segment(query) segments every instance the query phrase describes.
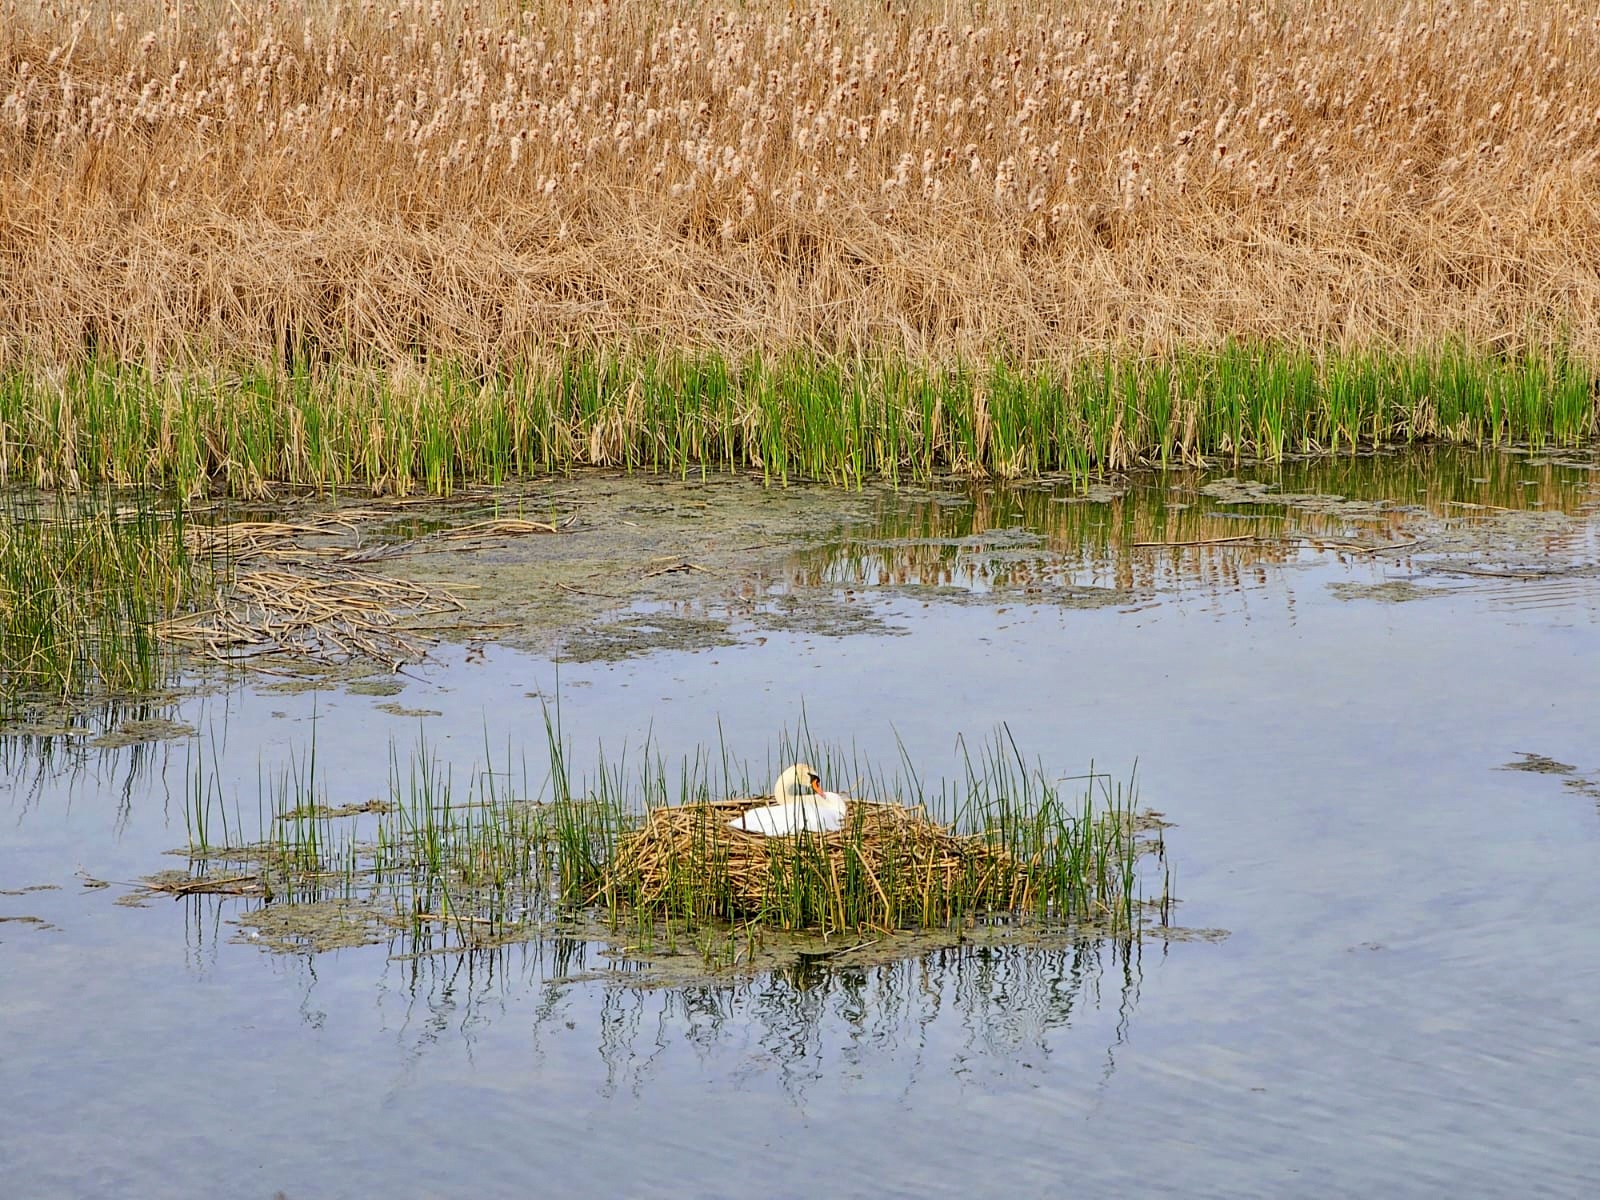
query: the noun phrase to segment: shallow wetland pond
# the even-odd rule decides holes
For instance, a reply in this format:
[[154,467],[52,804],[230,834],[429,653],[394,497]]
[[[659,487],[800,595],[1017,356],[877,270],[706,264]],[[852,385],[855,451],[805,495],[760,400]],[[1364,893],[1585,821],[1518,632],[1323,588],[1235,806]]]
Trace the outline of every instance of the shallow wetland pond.
[[[1027,487],[872,490],[581,474],[439,502],[264,514],[300,524],[297,548],[358,547],[360,571],[426,589],[408,637],[438,639],[402,670],[265,654],[240,676],[199,673],[142,704],[0,732],[0,1082],[12,1099],[0,1136],[6,1193],[26,1196],[1025,1195],[1582,1195],[1599,1164],[1600,1048],[1593,1021],[1600,966],[1600,460],[1592,454],[1435,450]],[[725,750],[766,782],[786,728],[881,766],[910,762],[931,789],[964,772],[958,734],[974,745],[1000,727],[1067,788],[1089,768],[1137,784],[1138,806],[1163,813],[1162,863],[1141,866],[1141,896],[1171,898],[1136,937],[980,926],[945,934],[650,940],[577,918],[487,939],[449,920],[318,939],[285,915],[309,896],[150,893],[139,882],[189,866],[195,779],[215,793],[219,843],[270,825],[273,788],[314,767],[327,828],[358,827],[421,745],[463,793],[495,771],[534,798],[545,790],[545,721],[558,702],[569,767],[580,776],[649,744],[667,758]]]

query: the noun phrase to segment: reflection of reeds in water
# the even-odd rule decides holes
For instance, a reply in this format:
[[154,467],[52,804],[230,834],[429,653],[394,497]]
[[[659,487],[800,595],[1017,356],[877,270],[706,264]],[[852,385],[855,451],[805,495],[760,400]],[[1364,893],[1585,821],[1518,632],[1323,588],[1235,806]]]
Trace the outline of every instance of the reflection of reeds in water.
[[[1118,1016],[1109,1051],[1125,1038],[1143,983],[1138,940],[1084,939],[1057,948],[1032,945],[947,947],[872,966],[838,968],[802,963],[750,979],[677,988],[608,988],[601,1017],[599,1050],[609,1088],[623,1088],[642,1082],[645,1060],[658,1051],[661,1029],[688,1026],[701,1047],[711,1047],[724,1038],[758,1041],[793,1088],[805,1087],[807,1062],[821,1061],[841,1039],[886,1060],[903,1051],[924,1051],[932,1040],[951,1047],[959,1062],[927,1062],[928,1071],[947,1072],[963,1061],[1003,1066],[1046,1047],[1053,1036],[1084,1020],[1104,1003],[1115,1004]],[[930,1026],[945,1022],[962,1032],[933,1040]],[[908,1088],[918,1083],[915,1068],[903,1080]]]
[[38,724],[5,722],[0,729],[0,784],[25,811],[47,793],[72,795],[78,789],[91,790],[96,796],[116,796],[116,818],[119,824],[129,817],[135,800],[153,777],[162,774],[174,746],[166,740],[188,730],[176,721],[178,707],[165,697],[158,701],[113,699],[73,706],[70,727],[48,720]]
[[[640,827],[670,803],[674,813],[695,813],[715,796],[750,792],[747,771],[701,751],[671,770],[647,746],[636,769],[603,760],[593,782],[574,785],[558,734],[552,725],[545,802],[531,801],[524,767],[472,772],[464,789],[424,744],[407,757],[392,753],[386,795],[338,807],[326,797],[316,743],[260,783],[255,815],[262,833],[247,842],[237,800],[230,809],[219,788],[220,757],[216,747],[196,742],[187,779],[185,808],[197,878],[250,879],[234,891],[274,896],[277,904],[345,901],[392,928],[438,922],[457,928],[475,942],[540,933],[551,923],[583,912],[649,940],[663,930],[669,938],[738,919],[754,927],[837,929],[941,928],[988,912],[1027,914],[1052,926],[1079,925],[1128,932],[1140,921],[1140,853],[1161,846],[1136,817],[1131,791],[1091,772],[1083,794],[1067,797],[1039,768],[1026,766],[1007,737],[969,757],[963,779],[926,794],[911,774],[892,779],[812,745],[804,748],[832,779],[856,778],[864,802],[905,796],[931,816],[859,817],[839,836],[761,839],[706,825],[645,867],[637,851]],[[742,887],[729,866],[730,842],[742,842]]]
[[[652,978],[633,983],[635,963],[597,942],[559,932],[507,944],[464,948],[452,931],[425,924],[397,935],[374,1002],[452,1013],[451,1027],[464,1032],[489,1025],[506,1012],[505,998],[526,989],[539,989],[529,1033],[536,1040],[585,1000],[571,989],[576,980],[604,980],[593,1029],[606,1088],[649,1084],[648,1065],[660,1051],[663,1030],[679,1030],[701,1048],[748,1045],[753,1036],[767,1051],[767,1059],[798,1087],[804,1075],[792,1072],[844,1040],[888,1058],[904,1051],[923,1057],[932,1025],[951,1031],[938,1040],[963,1061],[1005,1064],[1031,1054],[1109,1005],[1117,1013],[1107,1052],[1124,1040],[1140,998],[1143,950],[1139,939],[1088,937],[1042,943],[944,945],[862,965],[796,955],[764,971],[697,978],[669,987]],[[195,895],[184,899],[188,939],[195,959],[210,958],[229,929],[217,896]],[[415,1047],[419,1053],[437,1044],[443,1027],[428,1022]],[[930,1059],[923,1069],[944,1074],[957,1064]],[[904,1083],[917,1082],[914,1067]]]
[[119,505],[111,501],[46,500],[29,503],[13,495],[0,518],[0,715],[25,703],[66,701],[78,705],[149,691],[163,684],[173,663],[154,626],[197,601],[203,584],[202,564],[186,549],[183,513],[142,501]]
[[[1286,522],[1281,511],[1240,513],[1186,494],[1177,505],[1138,490],[1107,495],[1098,503],[1082,503],[1068,492],[975,488],[968,502],[887,500],[876,524],[837,544],[799,555],[790,582],[804,586],[935,586],[975,591],[1014,590],[1026,596],[1056,589],[1107,589],[1120,593],[1150,588],[1177,578],[1212,586],[1232,586],[1251,564],[1293,558],[1299,546],[1282,538]],[[1163,555],[1150,552],[1158,545],[1171,548]]]
[[1578,513],[1595,498],[1591,475],[1545,456],[1437,448],[1425,451],[1317,459],[1254,468],[1240,487],[1191,470],[1131,477],[1124,488],[1104,488],[1085,494],[1068,485],[972,486],[962,499],[884,497],[874,522],[838,542],[797,555],[789,569],[791,586],[941,586],[977,591],[1012,589],[1027,594],[1060,587],[1140,591],[1180,581],[1221,589],[1238,587],[1255,568],[1295,560],[1306,549],[1364,549],[1412,537],[1419,517],[1463,519],[1509,510]]

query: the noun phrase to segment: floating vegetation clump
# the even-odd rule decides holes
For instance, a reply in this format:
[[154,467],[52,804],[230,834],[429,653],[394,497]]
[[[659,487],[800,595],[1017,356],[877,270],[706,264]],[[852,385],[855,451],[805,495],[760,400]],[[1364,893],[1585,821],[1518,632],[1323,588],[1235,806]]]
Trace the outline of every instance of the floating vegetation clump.
[[1068,810],[1042,772],[1012,771],[999,755],[985,760],[985,773],[968,776],[963,830],[931,817],[924,804],[852,800],[841,830],[770,837],[735,830],[729,823],[766,798],[695,802],[650,808],[640,827],[623,835],[596,877],[587,881],[586,896],[612,910],[623,909],[685,920],[754,920],[788,929],[936,928],[975,914],[1026,913],[1062,920],[1102,922],[1121,929],[1134,920],[1133,871],[1141,828],[1127,797],[1096,775],[1077,807]]
[[[326,904],[343,905],[374,941],[431,924],[453,929],[474,946],[541,936],[573,924],[627,931],[635,943],[723,928],[840,931],[945,930],[976,919],[1027,918],[1053,928],[1079,927],[1123,934],[1137,930],[1145,910],[1139,860],[1162,849],[1159,820],[1135,810],[1131,790],[1091,772],[1082,795],[1067,801],[1040,768],[1025,767],[1006,734],[966,764],[964,779],[925,799],[913,774],[893,779],[840,769],[843,760],[807,747],[833,778],[856,778],[862,793],[839,832],[768,838],[731,830],[726,823],[760,800],[716,798],[712,792],[749,791],[749,772],[722,761],[716,788],[709,755],[698,753],[674,772],[647,752],[637,773],[603,765],[592,786],[571,787],[564,752],[552,731],[548,794],[535,801],[512,769],[472,772],[464,795],[425,744],[407,758],[392,753],[386,794],[334,804],[319,776],[315,747],[260,783],[258,838],[244,841],[239,806],[223,803],[216,749],[193,760],[187,789],[191,871],[186,880],[156,880],[154,890],[184,894],[212,891],[307,907],[309,946],[330,928]],[[903,793],[919,799],[903,807],[882,798]],[[353,920],[340,918],[338,938],[348,938]]]
[[[188,539],[193,552],[227,560],[230,570],[211,607],[167,621],[158,630],[163,637],[200,655],[225,662],[267,653],[326,661],[344,661],[360,656],[392,666],[425,657],[431,641],[409,629],[409,620],[460,609],[460,602],[442,590],[368,570],[373,561],[406,553],[407,546],[391,544],[371,548],[360,545],[360,522],[380,515],[372,509],[342,508],[330,514],[306,515],[294,521],[241,521],[189,526]],[[529,524],[525,522],[489,522],[493,526]]]
[[843,928],[939,925],[976,907],[1009,911],[1026,904],[1027,871],[1006,849],[979,836],[956,835],[918,809],[883,803],[852,802],[842,830],[770,838],[729,828],[729,823],[765,798],[658,807],[649,812],[642,827],[624,837],[594,896],[601,902],[727,919],[767,918],[792,929],[824,924]]

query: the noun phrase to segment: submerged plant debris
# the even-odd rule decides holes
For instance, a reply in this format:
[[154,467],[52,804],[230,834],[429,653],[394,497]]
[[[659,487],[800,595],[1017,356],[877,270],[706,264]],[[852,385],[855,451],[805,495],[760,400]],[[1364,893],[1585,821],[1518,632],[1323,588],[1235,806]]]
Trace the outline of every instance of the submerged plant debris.
[[[371,570],[371,564],[458,545],[483,550],[515,537],[558,533],[571,526],[571,517],[560,523],[505,517],[455,523],[408,539],[380,536],[404,506],[385,509],[345,507],[288,521],[241,520],[190,526],[187,536],[197,553],[228,563],[210,607],[167,621],[157,629],[162,637],[211,658],[229,661],[269,654],[303,658],[322,663],[367,660],[395,667],[424,658],[434,639],[416,630],[419,620],[462,611],[463,603],[446,589]],[[354,683],[352,689],[382,685]]]
[[1520,752],[1517,760],[1502,764],[1501,770],[1511,770],[1560,777],[1565,788],[1600,802],[1600,770],[1582,771],[1577,767],[1542,754],[1531,752]]

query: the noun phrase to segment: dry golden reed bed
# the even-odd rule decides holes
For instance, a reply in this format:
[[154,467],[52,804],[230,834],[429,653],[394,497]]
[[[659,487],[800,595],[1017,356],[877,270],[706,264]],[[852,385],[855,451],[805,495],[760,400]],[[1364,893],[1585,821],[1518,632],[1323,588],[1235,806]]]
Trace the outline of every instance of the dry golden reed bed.
[[1185,2],[891,3],[667,0],[461,5],[436,2],[36,4],[0,3],[0,362],[36,363],[94,354],[153,363],[206,358],[359,357],[387,363],[433,353],[476,364],[530,356],[555,345],[890,352],[921,360],[999,353],[1020,361],[1069,356],[1087,344],[1143,352],[1243,336],[1310,344],[1421,346],[1453,339],[1492,349],[1557,340],[1591,362],[1600,356],[1600,8],[1582,3]]

